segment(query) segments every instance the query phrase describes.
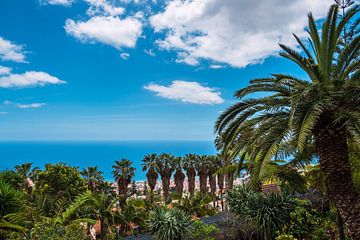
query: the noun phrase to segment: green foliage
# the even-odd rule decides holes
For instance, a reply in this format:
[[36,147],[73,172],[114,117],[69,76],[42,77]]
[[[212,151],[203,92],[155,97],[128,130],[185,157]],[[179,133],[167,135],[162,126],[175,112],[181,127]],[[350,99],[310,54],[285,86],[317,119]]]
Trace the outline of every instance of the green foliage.
[[280,234],[282,235],[278,235],[275,239],[276,240],[296,240],[298,239],[293,236],[294,235],[286,234]]
[[228,193],[227,199],[230,211],[243,218],[249,219],[258,229],[265,239],[270,239],[274,237],[276,232],[281,230],[291,217],[289,215],[294,207],[294,201],[289,197],[283,194],[274,193],[264,194],[251,190],[245,187],[238,187]]
[[180,204],[178,208],[189,214],[194,215],[199,218],[201,217],[214,215],[216,212],[216,210],[211,204],[213,200],[213,196],[207,193],[202,193],[198,192],[192,197],[186,197],[182,199]]
[[184,239],[190,235],[192,231],[191,220],[191,216],[177,209],[155,208],[150,214],[148,222],[148,227],[153,237],[157,240],[180,240]]
[[193,228],[192,239],[197,240],[195,239],[211,240],[215,240],[215,238],[213,235],[214,233],[219,232],[219,228],[218,228],[215,226],[210,224],[206,224],[201,221],[194,221],[193,224]]
[[35,194],[39,194],[43,196],[45,201],[44,205],[48,213],[54,213],[54,210],[57,209],[56,202],[61,199],[65,204],[73,201],[77,195],[83,193],[86,189],[86,184],[84,180],[81,176],[78,168],[76,167],[68,166],[64,163],[58,163],[56,164],[49,164],[45,165],[45,169],[38,172],[37,180],[35,183],[36,189]]
[[296,237],[300,239],[307,238],[305,237],[310,237],[316,226],[320,225],[321,220],[318,216],[318,214],[315,209],[313,209],[310,202],[306,200],[295,199],[293,200],[297,202],[293,210],[290,214],[290,220],[286,225],[283,231]]
[[1,218],[6,215],[12,213],[19,211],[19,209],[23,202],[24,198],[24,194],[20,191],[13,187],[13,186],[6,182],[0,181],[0,218]]
[[40,222],[36,223],[29,233],[25,234],[15,232],[9,235],[8,240],[17,240],[19,239],[30,240],[36,239],[37,240],[65,240],[63,239],[70,240],[79,240],[86,239],[85,230],[84,232],[84,227],[77,223],[74,223],[70,225],[55,224]]
[[10,184],[14,187],[16,188],[20,188],[24,183],[25,179],[21,174],[15,171],[9,170],[5,170],[0,172],[0,180],[4,182],[6,182]]

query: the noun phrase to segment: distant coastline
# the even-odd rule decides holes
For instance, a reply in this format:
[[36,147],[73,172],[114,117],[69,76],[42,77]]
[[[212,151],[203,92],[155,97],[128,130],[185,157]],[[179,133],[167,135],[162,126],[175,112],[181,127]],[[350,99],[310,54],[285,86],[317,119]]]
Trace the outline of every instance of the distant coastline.
[[123,158],[128,158],[133,162],[136,169],[135,181],[144,181],[146,178],[145,174],[141,169],[141,161],[144,155],[151,153],[157,153],[168,152],[180,156],[190,153],[205,154],[216,154],[216,150],[212,141],[137,141],[133,140],[127,141],[94,141],[90,140],[88,141],[0,141],[0,170],[8,169],[12,169],[15,165],[27,162],[33,162],[35,166],[43,168],[46,163],[50,163],[63,162],[69,165],[77,166],[81,169],[90,166],[98,166],[100,170],[104,172],[104,176],[107,181],[114,181],[111,171],[111,167],[114,161]]

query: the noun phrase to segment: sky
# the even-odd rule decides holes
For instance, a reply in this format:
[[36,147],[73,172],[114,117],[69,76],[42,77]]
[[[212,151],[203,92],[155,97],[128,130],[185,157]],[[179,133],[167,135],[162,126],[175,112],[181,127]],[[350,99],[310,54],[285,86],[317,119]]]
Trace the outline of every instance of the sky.
[[297,49],[292,33],[296,33],[300,38],[306,38],[307,13],[311,12],[318,20],[325,17],[332,0],[119,0],[0,0],[0,141],[33,140],[189,140],[212,141],[214,137],[214,123],[220,112],[236,101],[232,96],[235,91],[248,85],[251,79],[265,77],[272,73],[288,73],[302,77],[303,73],[295,65],[277,56],[279,52],[278,42]]

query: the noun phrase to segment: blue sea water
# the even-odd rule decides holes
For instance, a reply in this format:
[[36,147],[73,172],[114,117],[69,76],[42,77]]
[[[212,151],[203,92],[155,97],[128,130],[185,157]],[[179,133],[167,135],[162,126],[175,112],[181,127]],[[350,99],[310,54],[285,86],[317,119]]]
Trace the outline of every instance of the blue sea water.
[[81,169],[90,166],[98,166],[104,173],[105,179],[112,180],[112,166],[114,161],[124,158],[130,159],[136,169],[135,180],[145,180],[145,173],[141,171],[141,161],[144,155],[151,153],[155,153],[159,154],[165,152],[180,156],[190,153],[205,154],[215,154],[216,152],[213,142],[191,141],[149,141],[145,142],[141,141],[88,141],[68,142],[70,141],[56,142],[51,141],[49,142],[0,142],[0,170],[9,169],[13,169],[15,165],[28,162],[34,162],[33,166],[43,168],[46,163],[64,162],[68,165],[77,166]]

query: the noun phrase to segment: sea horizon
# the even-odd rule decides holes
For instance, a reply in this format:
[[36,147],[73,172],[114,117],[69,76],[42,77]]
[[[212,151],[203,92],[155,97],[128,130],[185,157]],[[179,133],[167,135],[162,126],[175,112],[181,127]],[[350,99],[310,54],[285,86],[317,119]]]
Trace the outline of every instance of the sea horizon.
[[30,140],[0,141],[0,170],[9,169],[13,169],[15,165],[32,162],[34,167],[44,168],[45,164],[62,162],[68,165],[79,167],[80,170],[89,166],[97,166],[104,174],[104,178],[108,181],[114,181],[113,177],[111,173],[114,161],[124,158],[130,159],[136,169],[134,181],[143,181],[147,179],[141,168],[141,160],[146,154],[153,153],[159,154],[163,152],[170,153],[177,156],[182,156],[188,153],[205,154],[216,154],[216,150],[213,141],[187,140],[92,140]]

